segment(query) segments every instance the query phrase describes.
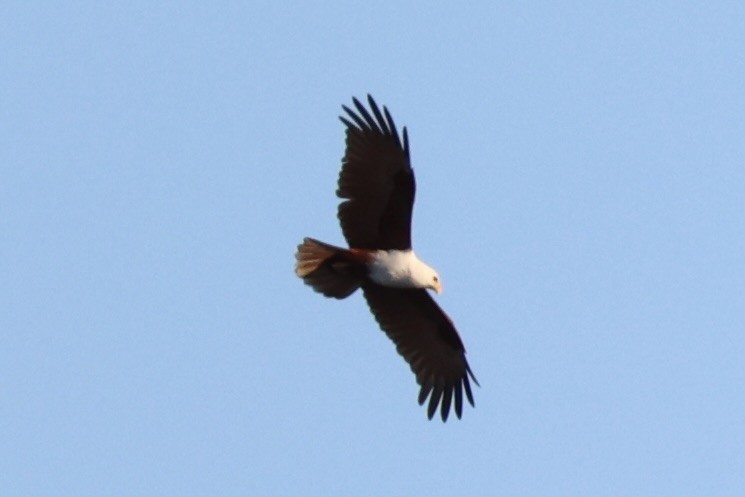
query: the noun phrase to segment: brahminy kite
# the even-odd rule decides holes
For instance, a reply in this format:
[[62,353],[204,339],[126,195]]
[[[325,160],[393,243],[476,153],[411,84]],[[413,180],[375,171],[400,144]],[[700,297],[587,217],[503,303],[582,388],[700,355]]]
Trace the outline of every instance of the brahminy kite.
[[349,250],[334,246],[306,237],[296,253],[296,274],[316,291],[328,297],[344,299],[361,287],[371,311],[379,324],[411,367],[421,388],[418,398],[420,406],[429,398],[427,413],[431,420],[439,405],[442,420],[446,422],[452,403],[458,419],[462,413],[464,390],[469,404],[474,405],[469,377],[478,385],[466,359],[464,346],[452,322],[428,293],[427,288],[441,293],[442,284],[438,273],[415,256],[411,240],[411,222],[415,191],[415,180],[410,158],[407,131],[404,126],[401,140],[389,111],[383,106],[382,113],[373,98],[368,95],[369,112],[356,98],[352,99],[357,112],[345,106],[341,106],[348,116],[340,118],[346,127],[346,147],[338,182],[337,196],[343,199],[338,208],[338,216]]

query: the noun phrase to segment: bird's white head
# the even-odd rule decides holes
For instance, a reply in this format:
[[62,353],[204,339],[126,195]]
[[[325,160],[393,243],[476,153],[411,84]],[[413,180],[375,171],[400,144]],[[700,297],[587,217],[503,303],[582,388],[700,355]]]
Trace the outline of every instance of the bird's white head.
[[423,262],[419,261],[419,265],[414,272],[414,278],[418,286],[422,288],[426,288],[434,290],[439,295],[442,291],[442,283],[438,274],[434,269]]

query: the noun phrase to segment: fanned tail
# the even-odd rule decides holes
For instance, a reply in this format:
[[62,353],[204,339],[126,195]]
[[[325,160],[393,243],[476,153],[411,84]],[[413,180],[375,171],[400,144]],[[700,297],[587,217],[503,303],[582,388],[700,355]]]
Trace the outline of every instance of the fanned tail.
[[357,259],[351,251],[321,242],[311,238],[304,238],[303,243],[298,246],[298,250],[295,255],[296,261],[295,273],[308,285],[325,296],[340,299],[346,298],[359,288],[366,273],[365,267]]

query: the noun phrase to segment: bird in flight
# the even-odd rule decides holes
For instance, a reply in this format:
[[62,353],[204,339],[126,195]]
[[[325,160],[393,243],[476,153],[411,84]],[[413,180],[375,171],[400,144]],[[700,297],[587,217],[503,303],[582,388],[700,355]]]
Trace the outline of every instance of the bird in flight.
[[420,406],[429,398],[427,414],[431,420],[439,408],[442,420],[446,422],[452,405],[458,418],[462,416],[463,392],[472,407],[474,403],[469,378],[478,385],[466,359],[464,346],[452,322],[428,293],[428,289],[441,293],[442,283],[437,272],[418,258],[412,249],[411,222],[415,192],[415,180],[410,158],[407,131],[404,126],[401,138],[387,107],[380,109],[372,97],[368,95],[369,110],[357,99],[353,98],[355,110],[342,106],[347,116],[339,117],[346,127],[346,147],[336,193],[342,200],[338,208],[338,216],[344,236],[350,248],[346,249],[307,238],[297,247],[295,272],[308,285],[328,298],[344,299],[360,288],[376,320],[408,363],[421,387],[418,399]]

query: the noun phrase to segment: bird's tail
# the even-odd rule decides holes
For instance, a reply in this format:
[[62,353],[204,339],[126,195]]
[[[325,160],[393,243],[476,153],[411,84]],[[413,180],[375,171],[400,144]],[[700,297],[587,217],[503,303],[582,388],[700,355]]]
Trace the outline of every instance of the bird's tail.
[[321,242],[311,238],[304,238],[303,243],[299,245],[295,255],[296,261],[295,273],[316,291],[328,297],[342,299],[347,297],[360,287],[366,273],[364,265],[360,262],[360,258],[351,251]]

